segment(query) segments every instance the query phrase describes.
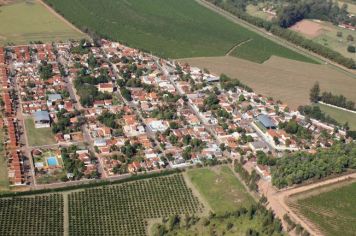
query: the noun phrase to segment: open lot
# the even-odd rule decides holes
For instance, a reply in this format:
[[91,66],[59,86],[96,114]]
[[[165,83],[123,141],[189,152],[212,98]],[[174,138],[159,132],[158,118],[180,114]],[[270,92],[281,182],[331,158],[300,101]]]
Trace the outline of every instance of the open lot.
[[248,6],[247,4],[246,11],[247,13],[253,16],[258,17],[265,20],[269,20],[269,21],[273,19],[275,17],[272,15],[262,11],[260,8],[263,7],[263,4],[253,5],[254,4],[249,4]]
[[[356,32],[351,30],[346,29],[336,26],[329,22],[322,21],[316,20],[302,20],[290,28],[295,31],[310,39],[336,51],[344,55],[344,56],[354,58],[356,53],[351,53],[347,51],[348,44],[354,45],[354,42],[350,42],[346,39],[350,34],[356,41]],[[342,36],[338,37],[337,35],[338,31],[342,33]]]
[[312,59],[279,45],[248,29],[231,21],[191,0],[157,0],[153,1],[141,0],[128,1],[122,0],[107,0],[105,5],[98,1],[74,0],[46,0],[55,10],[63,15],[75,25],[81,28],[88,28],[102,36],[121,42],[133,47],[143,49],[163,57],[174,58],[181,58],[203,56],[222,56],[242,42],[252,39],[249,45],[263,47],[264,55],[257,54],[250,57],[242,52],[235,55],[248,60],[261,62],[273,55],[285,56],[292,59],[310,62],[315,62]]
[[349,236],[354,235],[356,228],[356,224],[350,223],[356,221],[356,212],[354,207],[356,203],[356,182],[353,180],[323,187],[318,189],[311,190],[302,194],[294,196],[290,199],[290,204],[294,210],[312,222],[326,235],[342,235]]
[[253,204],[254,200],[251,196],[246,190],[240,181],[236,177],[230,168],[226,166],[222,166],[211,169],[206,168],[200,169],[196,169],[188,171],[187,173],[193,184],[206,200],[211,207],[213,211],[219,213],[223,213],[226,211],[230,211],[235,210],[242,206],[247,207],[251,204]]
[[7,161],[6,157],[5,156],[5,152],[3,144],[4,132],[4,131],[1,127],[0,132],[0,192],[9,190],[8,172]]
[[319,81],[322,91],[330,91],[335,94],[342,94],[352,101],[356,101],[356,95],[355,91],[356,85],[356,80],[348,75],[331,68],[327,65],[316,65],[273,57],[262,64],[258,64],[232,57],[212,57],[208,58],[200,58],[182,59],[181,62],[186,62],[192,65],[209,69],[209,71],[218,75],[224,73],[233,78],[238,79],[254,89],[257,93],[272,97],[276,100],[280,100],[286,103],[292,108],[296,108],[300,105],[309,103],[309,93],[310,89],[316,81]]
[[32,146],[37,146],[54,144],[56,143],[52,132],[51,128],[42,128],[36,129],[32,118],[27,118],[25,121],[26,132],[28,139],[29,145]]
[[5,45],[10,43],[19,44],[26,44],[32,41],[40,41],[47,42],[83,38],[85,36],[69,24],[53,14],[44,6],[36,0],[18,1],[0,7],[0,45]]
[[343,124],[347,121],[349,125],[351,130],[356,130],[356,114],[339,109],[328,106],[326,105],[320,104],[317,106],[319,106],[321,110],[332,117],[340,123]]

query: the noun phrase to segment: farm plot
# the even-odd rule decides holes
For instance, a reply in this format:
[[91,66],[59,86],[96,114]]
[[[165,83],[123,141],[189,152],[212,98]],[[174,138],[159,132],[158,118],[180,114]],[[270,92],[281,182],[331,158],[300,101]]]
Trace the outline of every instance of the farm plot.
[[334,188],[329,191],[321,191],[320,195],[316,190],[316,194],[310,193],[311,194],[305,193],[305,197],[301,197],[300,199],[292,200],[291,206],[298,212],[311,221],[326,235],[339,235],[348,236],[355,235],[356,229],[356,224],[351,222],[356,222],[356,213],[355,209],[356,201],[356,183],[354,182],[347,185],[342,185],[342,187]]
[[247,207],[255,202],[254,200],[246,190],[242,184],[236,177],[229,167],[224,166],[214,170],[205,168],[203,169],[197,169],[191,170],[187,173],[193,184],[208,202],[214,212],[221,213],[238,209],[240,207]]
[[85,35],[76,30],[71,26],[54,15],[36,0],[27,0],[29,1],[20,0],[18,1],[13,1],[11,4],[0,7],[0,45],[3,45],[11,43],[18,44],[27,44],[33,41],[39,41],[48,42],[73,39],[79,39],[85,37]]
[[224,55],[237,45],[248,40],[253,39],[249,44],[251,48],[258,47],[263,49],[263,54],[258,49],[251,52],[252,56],[248,56],[245,52],[237,50],[236,56],[261,63],[273,55],[284,56],[292,59],[310,62],[314,62],[312,59],[279,45],[248,29],[231,21],[191,0],[134,0],[130,1],[120,0],[107,0],[106,4],[93,0],[45,0],[49,5],[79,28],[86,29],[95,32],[99,35],[116,41],[120,41],[130,46],[144,50],[165,58],[182,58],[204,56],[220,56]]
[[14,236],[23,235],[34,235],[63,236],[63,197],[59,194],[54,194],[52,195],[6,199],[0,199],[0,235]]
[[199,202],[198,198],[194,196],[191,189],[189,189],[185,183],[182,175],[172,175],[167,177],[155,178],[116,185],[100,188],[94,188],[79,192],[75,192],[68,195],[69,199],[69,231],[70,235],[146,235],[147,219],[167,217],[176,214],[194,214],[201,213],[203,209],[203,205]]
[[344,123],[348,122],[350,129],[356,131],[356,114],[351,112],[346,111],[321,104],[318,104],[318,105],[322,111],[329,115],[336,120],[341,124],[346,124]]

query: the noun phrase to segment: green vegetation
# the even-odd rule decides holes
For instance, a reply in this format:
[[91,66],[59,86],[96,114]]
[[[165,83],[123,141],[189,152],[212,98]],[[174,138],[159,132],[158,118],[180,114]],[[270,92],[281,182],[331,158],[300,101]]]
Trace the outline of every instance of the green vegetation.
[[355,130],[356,132],[356,114],[350,112],[335,108],[326,105],[320,104],[318,104],[318,107],[320,107],[320,110],[336,120],[337,122],[341,124],[345,124],[347,122],[351,130]]
[[267,210],[261,205],[252,205],[247,209],[242,207],[237,210],[228,212],[223,214],[212,214],[208,217],[199,217],[187,215],[183,217],[176,216],[172,216],[168,219],[164,219],[162,224],[154,224],[151,230],[151,234],[155,236],[163,235],[174,236],[172,235],[184,236],[207,235],[241,235],[241,236],[245,235],[249,236],[256,235],[264,236],[265,235],[283,235],[281,232],[282,229],[281,222],[275,218],[272,212]]
[[85,36],[72,28],[66,23],[54,15],[41,4],[37,1],[16,1],[16,3],[0,7],[0,45],[3,45],[11,43],[18,44],[23,44],[36,41],[40,41],[47,42],[83,38]]
[[351,236],[355,234],[356,230],[356,224],[351,223],[356,221],[356,212],[354,207],[356,204],[356,182],[328,191],[323,192],[319,194],[296,200],[298,201],[292,205],[297,208],[300,213],[318,226],[320,230],[328,236],[337,235]]
[[71,235],[146,235],[145,222],[146,219],[167,217],[172,214],[193,214],[202,212],[202,206],[192,192],[186,185],[182,175],[173,175],[165,177],[156,178],[100,188],[87,189],[86,191],[70,193],[69,198],[69,230]]
[[54,136],[53,136],[51,128],[40,128],[36,129],[35,126],[34,122],[32,118],[26,118],[25,121],[26,132],[28,140],[30,146],[37,146],[54,144],[55,142]]
[[[157,0],[153,1],[141,0],[128,1],[120,0],[108,0],[104,5],[97,1],[73,0],[45,0],[48,4],[78,27],[86,31],[93,32],[100,36],[125,43],[130,46],[148,51],[163,57],[178,58],[204,56],[223,56],[233,47],[248,40],[252,41],[236,49],[236,56],[257,62],[263,62],[273,55],[282,56],[287,58],[309,62],[314,62],[312,59],[279,45],[243,27],[232,22],[191,0]],[[245,51],[255,47],[258,49],[248,53],[253,55],[248,55]],[[97,17],[92,17],[93,13]]]
[[7,163],[7,159],[5,155],[4,147],[3,143],[4,139],[4,129],[2,128],[0,128],[0,192],[9,190],[8,170]]
[[63,197],[59,194],[53,194],[51,195],[22,198],[0,199],[0,235],[46,235],[59,236],[63,235]]
[[272,172],[272,182],[276,187],[281,188],[302,183],[309,180],[318,180],[334,174],[340,174],[350,169],[356,169],[356,143],[344,144],[341,143],[333,145],[330,149],[319,149],[316,154],[311,154],[303,151],[294,153],[278,159],[275,165],[271,168]]
[[208,169],[208,168],[189,170],[187,173],[191,180],[193,184],[208,202],[212,208],[214,212],[218,213],[222,213],[238,209],[240,207],[247,207],[255,202],[254,200],[246,190],[241,182],[237,178],[227,165],[220,167],[214,167],[214,169]]

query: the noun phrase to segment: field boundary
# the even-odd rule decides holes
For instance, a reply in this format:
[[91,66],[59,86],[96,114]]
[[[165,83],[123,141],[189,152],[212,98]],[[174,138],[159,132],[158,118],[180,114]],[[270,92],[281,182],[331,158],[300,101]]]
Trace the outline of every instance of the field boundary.
[[35,0],[42,5],[51,13],[60,20],[66,24],[71,28],[78,32],[78,33],[83,34],[83,36],[87,37],[89,36],[74,25],[71,23],[65,18],[57,12],[50,6],[46,4],[43,0]]
[[235,23],[243,26],[265,37],[282,46],[284,46],[296,52],[298,52],[315,60],[321,64],[327,64],[331,66],[336,70],[340,71],[356,80],[356,74],[354,71],[336,63],[319,55],[301,47],[294,44],[277,36],[276,36],[245,21],[240,19],[234,15],[204,0],[195,0],[196,2],[205,7],[223,16],[231,21]]

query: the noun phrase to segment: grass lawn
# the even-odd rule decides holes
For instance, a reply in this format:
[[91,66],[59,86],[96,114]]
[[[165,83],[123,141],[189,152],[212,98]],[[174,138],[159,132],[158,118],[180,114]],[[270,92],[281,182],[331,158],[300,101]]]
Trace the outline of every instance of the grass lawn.
[[339,235],[348,236],[355,235],[356,229],[356,213],[355,209],[356,203],[356,183],[354,183],[316,195],[302,199],[297,200],[297,208],[304,216],[316,224],[320,229],[323,232],[328,236]]
[[254,200],[246,190],[240,181],[236,177],[230,168],[226,166],[220,167],[215,167],[215,170],[206,168],[190,170],[187,173],[193,184],[202,195],[207,201],[213,210],[217,213],[223,213],[226,211],[230,211],[235,210],[242,206],[246,207],[254,202]]
[[[202,6],[193,0],[112,0],[107,0],[105,5],[95,0],[46,0],[54,9],[80,28],[86,27],[102,36],[124,43],[132,47],[143,49],[162,57],[175,58],[218,56],[224,55],[236,45],[249,39],[253,39],[251,43],[253,49],[262,43],[266,49],[262,57],[258,50],[252,51],[253,56],[249,57],[245,54],[235,54],[239,57],[261,63],[272,55],[286,56],[291,59],[314,62],[309,58],[275,43],[245,28]],[[267,50],[269,48],[274,50]]]
[[21,1],[8,5],[0,7],[0,44],[4,45],[9,43],[20,44],[25,44],[31,41],[40,41],[47,42],[72,39],[78,39],[86,37],[69,26],[69,25],[53,14],[41,4],[33,0],[31,1]]
[[264,5],[262,4],[257,5],[259,6],[252,5],[254,4],[248,4],[246,8],[246,12],[250,15],[261,18],[262,19],[270,21],[270,20],[274,17],[267,13],[266,13],[259,9]]
[[356,114],[339,109],[327,106],[328,105],[318,104],[321,110],[336,120],[340,123],[343,124],[347,121],[349,125],[351,130],[356,130]]
[[54,144],[56,143],[54,137],[50,128],[42,128],[36,129],[32,118],[27,118],[25,121],[26,131],[28,139],[28,141],[30,146],[37,146]]

